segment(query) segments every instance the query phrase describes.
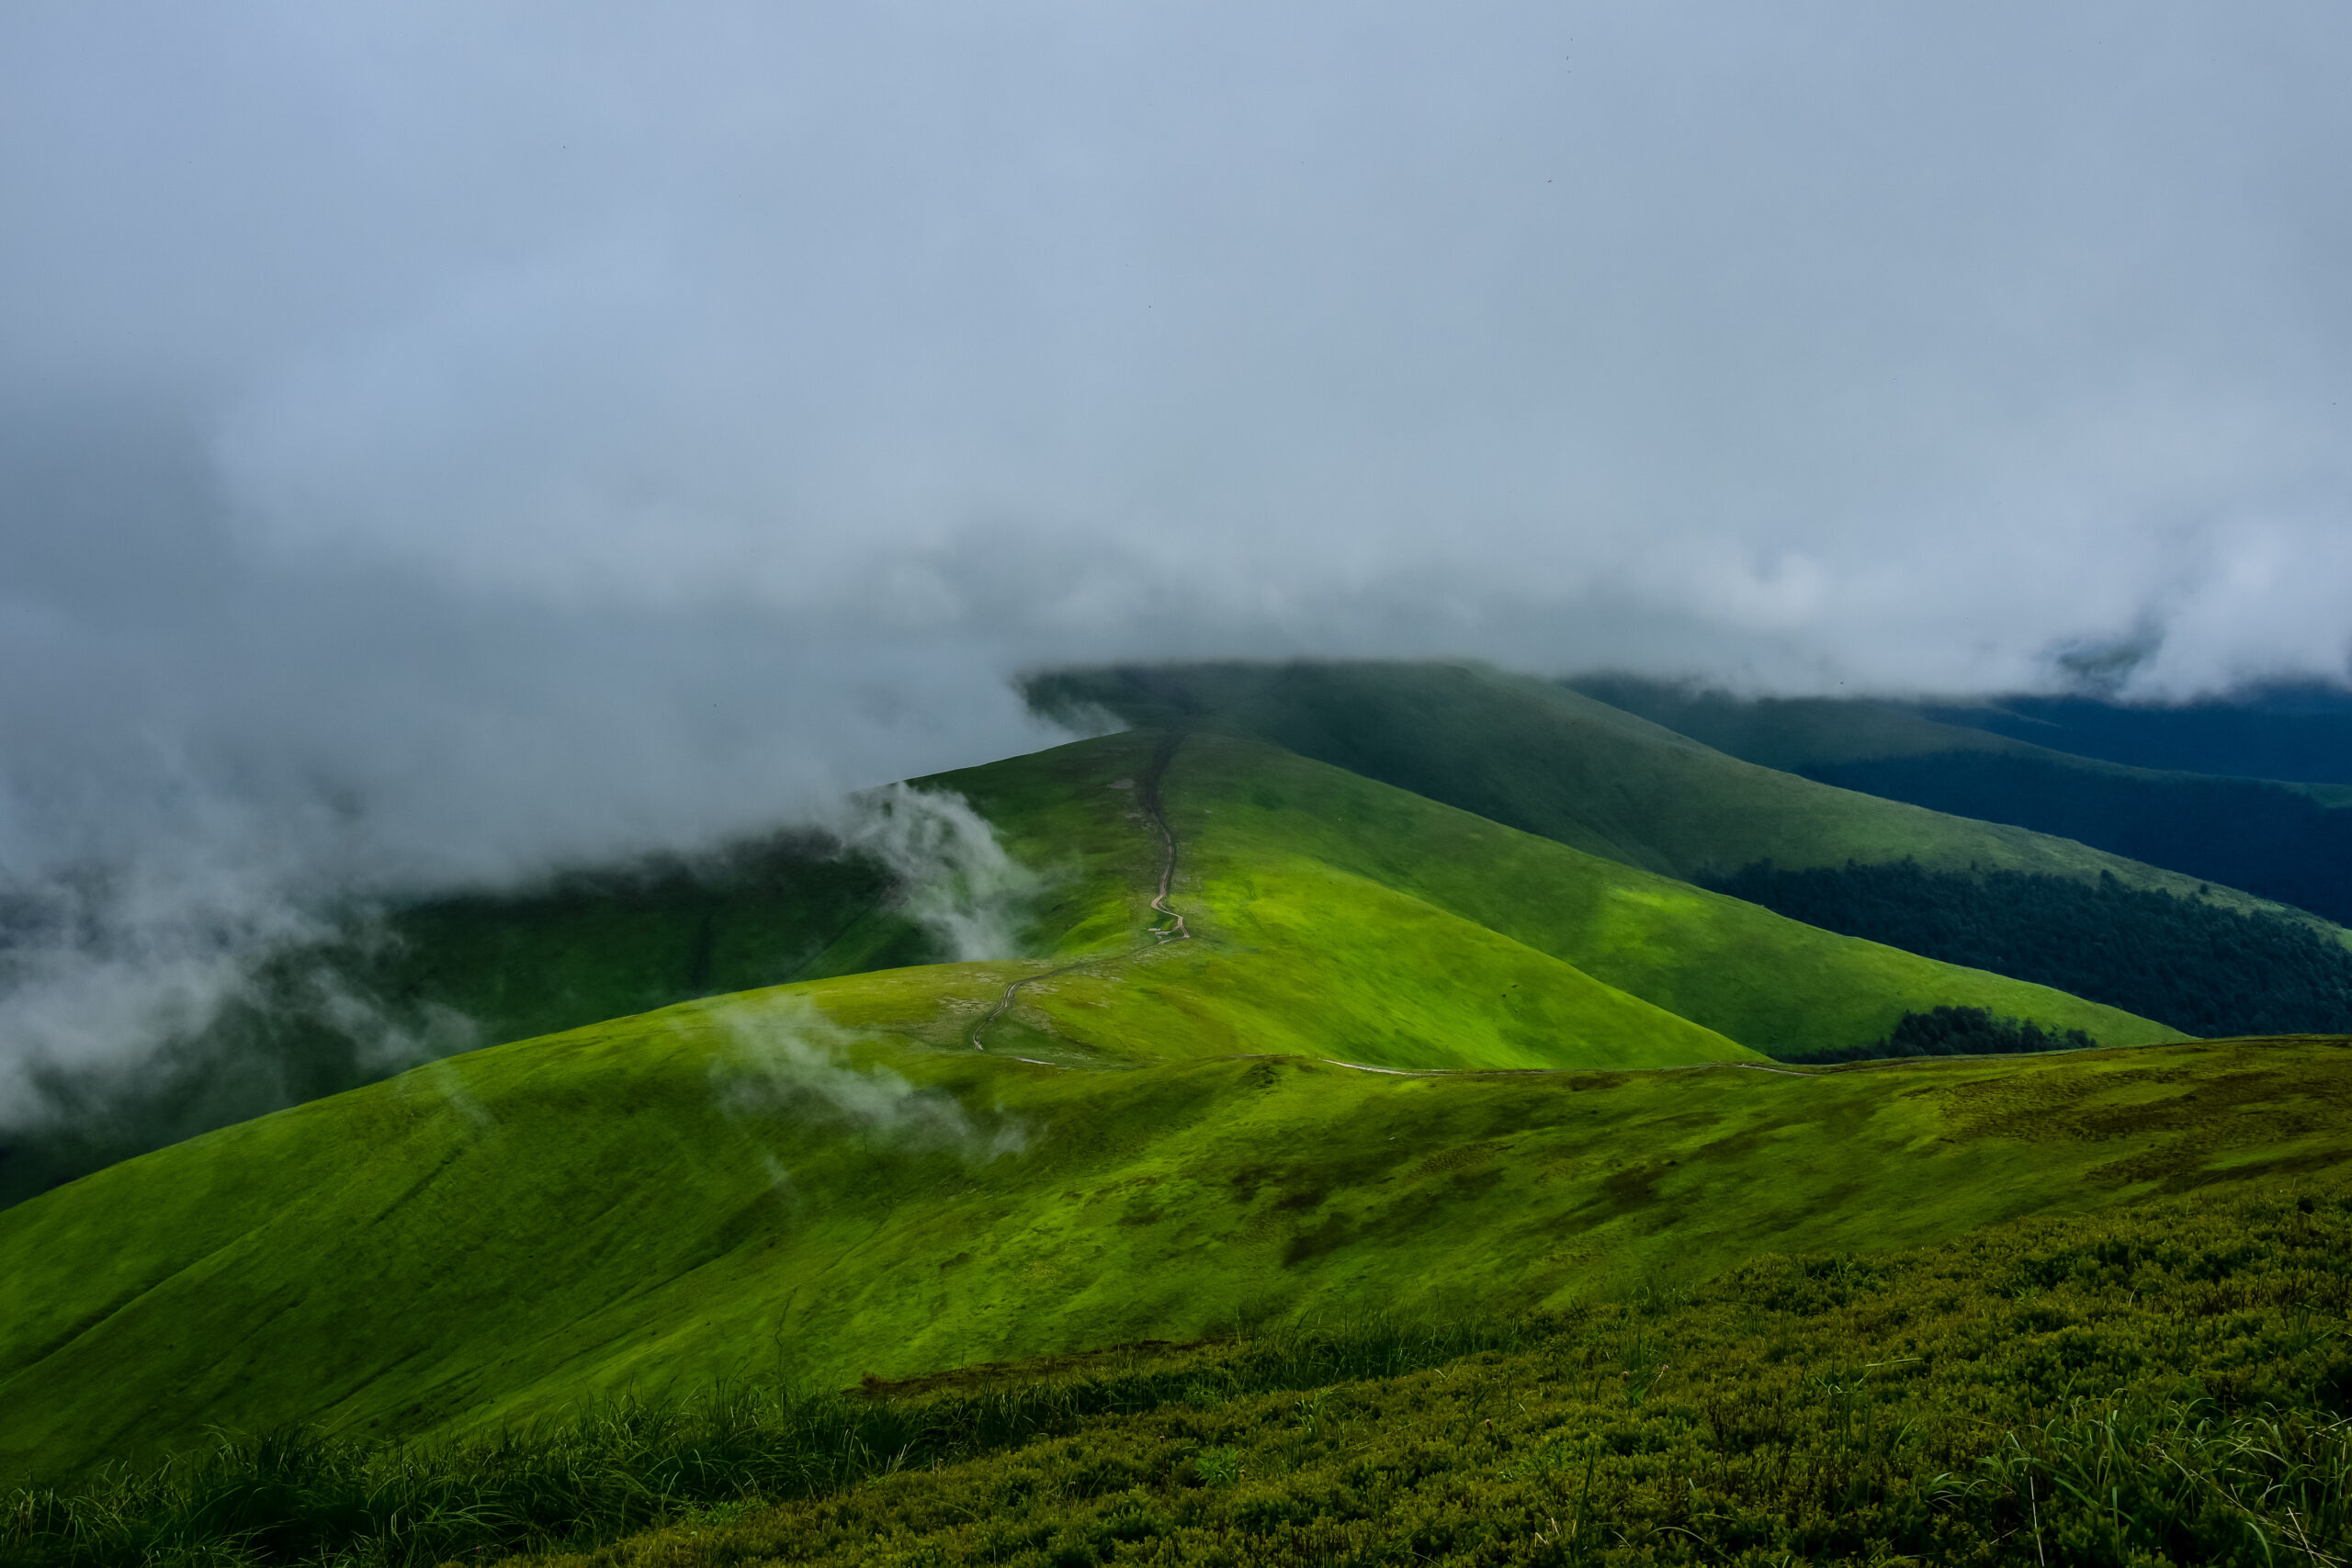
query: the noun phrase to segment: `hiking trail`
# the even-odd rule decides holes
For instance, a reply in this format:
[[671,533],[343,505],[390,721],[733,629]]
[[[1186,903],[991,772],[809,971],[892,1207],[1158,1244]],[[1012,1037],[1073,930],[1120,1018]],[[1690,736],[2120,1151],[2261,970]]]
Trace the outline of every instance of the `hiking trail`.
[[967,1041],[973,1049],[985,1052],[984,1032],[1012,1008],[1022,987],[1082,968],[1130,959],[1172,942],[1193,940],[1183,916],[1168,904],[1178,860],[1178,842],[1166,816],[1160,794],[1160,783],[1183,738],[1182,731],[1164,737],[1136,790],[1136,800],[1147,821],[1158,831],[1165,849],[1156,891],[1148,907],[1170,923],[1163,925],[1156,921],[1148,929],[1151,942],[1125,953],[1090,957],[1041,973],[1022,976],[1006,985],[993,1008],[974,1025]]

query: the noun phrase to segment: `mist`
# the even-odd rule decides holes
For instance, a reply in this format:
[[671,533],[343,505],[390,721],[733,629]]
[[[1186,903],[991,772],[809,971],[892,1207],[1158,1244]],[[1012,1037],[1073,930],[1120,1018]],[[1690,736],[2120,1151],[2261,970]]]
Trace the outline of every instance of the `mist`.
[[298,939],[334,907],[824,817],[846,793],[1049,742],[1009,679],[1052,662],[1192,656],[1472,655],[1543,671],[1603,665],[1785,691],[2046,689],[2120,649],[2125,695],[2176,699],[2284,675],[2343,681],[2352,643],[2352,294],[2346,294],[2352,17],[2325,4],[2022,6],[1142,6],[356,5],[19,5],[0,17],[0,855],[10,963],[65,1000],[0,1055],[136,1052],[128,1018],[198,1009],[241,971],[214,960]]

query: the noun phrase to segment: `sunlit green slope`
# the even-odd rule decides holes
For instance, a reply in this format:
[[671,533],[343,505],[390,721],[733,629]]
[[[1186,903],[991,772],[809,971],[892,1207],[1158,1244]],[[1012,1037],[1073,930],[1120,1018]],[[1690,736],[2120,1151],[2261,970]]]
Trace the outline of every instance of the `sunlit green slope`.
[[1410,1077],[1291,1058],[1192,1060],[1112,1073],[1035,1066],[995,1054],[846,1039],[830,1019],[986,999],[1002,969],[962,965],[838,979],[707,1002],[467,1055],[124,1163],[0,1214],[0,1469],[52,1471],[198,1440],[207,1427],[320,1421],[335,1429],[412,1433],[554,1411],[595,1390],[743,1372],[841,1382],[1143,1337],[1188,1337],[1262,1314],[1513,1308],[1715,1271],[1757,1250],[1897,1246],[2028,1212],[2080,1212],[2143,1193],[2339,1160],[2352,1058],[2342,1043],[2210,1044],[1800,1075],[1739,1066],[1658,1072]]
[[[1182,846],[1177,889],[1197,941],[1163,947],[1138,962],[1091,966],[1025,987],[1000,1029],[1031,1027],[1031,1053],[1056,1043],[1118,1055],[1180,1049],[1189,1053],[1295,1052],[1391,1066],[1658,1066],[1743,1055],[1730,1042],[1768,1053],[1835,1048],[1879,1039],[1907,1010],[1969,1004],[2123,1045],[2180,1037],[2163,1026],[2053,990],[1816,930],[1746,903],[1563,846],[1253,740],[1195,732],[1173,752],[1161,790]],[[1126,953],[1141,942],[1159,850],[1120,784],[1146,776],[1162,739],[1148,732],[1112,736],[944,777],[994,819],[1016,852],[1061,874],[1038,928],[1055,965],[1088,953]]]
[[[1045,711],[1074,715],[1104,710],[1137,726],[1177,726],[1252,737],[1611,860],[1678,877],[1728,872],[1762,859],[1792,868],[1913,858],[1930,867],[2005,869],[2091,878],[2107,870],[2129,885],[2193,894],[2199,881],[2059,838],[1881,799],[1742,761],[1624,710],[1551,682],[1463,663],[1208,664],[1052,672],[1031,681],[1031,699]],[[2263,908],[2261,901],[2216,887],[2214,897]]]

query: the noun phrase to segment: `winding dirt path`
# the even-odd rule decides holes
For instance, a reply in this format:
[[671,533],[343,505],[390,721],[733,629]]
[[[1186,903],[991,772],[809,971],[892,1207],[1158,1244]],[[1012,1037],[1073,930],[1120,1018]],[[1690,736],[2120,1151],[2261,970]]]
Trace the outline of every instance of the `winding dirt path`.
[[974,1025],[967,1041],[973,1049],[985,1052],[984,1032],[1010,1010],[1023,987],[1084,968],[1127,960],[1171,942],[1193,940],[1182,915],[1168,904],[1178,860],[1178,843],[1164,812],[1160,793],[1160,783],[1183,738],[1180,731],[1164,737],[1137,788],[1136,800],[1146,818],[1162,840],[1164,854],[1155,893],[1148,907],[1170,923],[1154,922],[1148,931],[1152,942],[1125,953],[1096,956],[1016,979],[1006,985],[993,1008]]

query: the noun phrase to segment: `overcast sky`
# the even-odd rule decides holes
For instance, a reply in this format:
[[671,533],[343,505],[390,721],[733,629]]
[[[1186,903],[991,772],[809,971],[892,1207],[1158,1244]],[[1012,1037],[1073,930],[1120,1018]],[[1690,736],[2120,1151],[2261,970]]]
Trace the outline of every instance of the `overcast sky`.
[[21,878],[77,854],[157,855],[233,881],[471,876],[775,819],[840,788],[1035,747],[1004,677],[1050,660],[1202,653],[1475,654],[1544,671],[1611,663],[1795,688],[1976,689],[2046,682],[2060,652],[2122,638],[2152,645],[2137,690],[2179,695],[2282,671],[2342,675],[2352,639],[2352,14],[2340,4],[1181,4],[239,3],[19,0],[0,11],[0,869]]

